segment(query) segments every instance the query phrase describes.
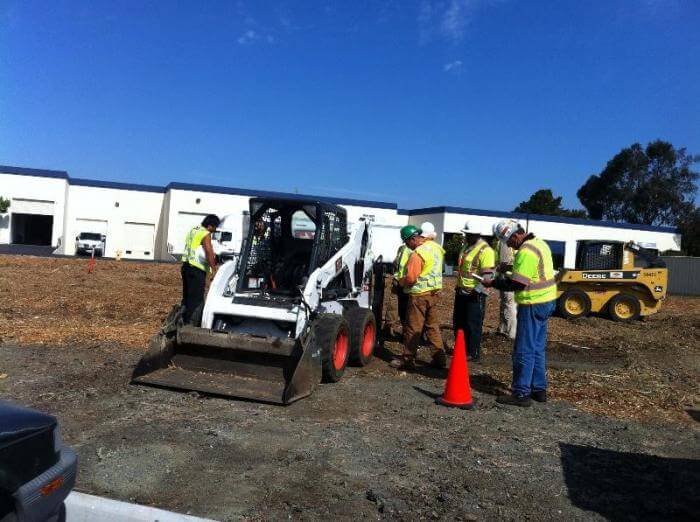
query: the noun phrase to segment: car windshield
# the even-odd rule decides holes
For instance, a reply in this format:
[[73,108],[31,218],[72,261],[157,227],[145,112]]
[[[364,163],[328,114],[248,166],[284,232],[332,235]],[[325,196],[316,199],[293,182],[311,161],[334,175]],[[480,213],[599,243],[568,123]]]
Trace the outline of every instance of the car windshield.
[[95,233],[80,233],[80,236],[79,236],[81,240],[93,240],[100,241],[101,239],[101,234]]

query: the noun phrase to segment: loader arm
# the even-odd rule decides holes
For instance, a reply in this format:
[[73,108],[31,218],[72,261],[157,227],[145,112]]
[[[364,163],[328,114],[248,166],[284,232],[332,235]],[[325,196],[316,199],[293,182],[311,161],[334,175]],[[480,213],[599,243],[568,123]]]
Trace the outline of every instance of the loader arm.
[[[342,314],[344,298],[323,300],[323,291],[333,280],[347,270],[351,285],[350,292],[346,299],[354,301],[360,306],[368,308],[369,300],[367,284],[372,270],[373,257],[372,248],[372,232],[371,221],[362,218],[353,228],[345,245],[340,249],[322,266],[312,272],[306,285],[303,290],[304,299],[311,309],[315,311]],[[355,267],[357,262],[361,262],[361,280],[359,277]],[[297,335],[303,330],[302,320],[297,323]]]

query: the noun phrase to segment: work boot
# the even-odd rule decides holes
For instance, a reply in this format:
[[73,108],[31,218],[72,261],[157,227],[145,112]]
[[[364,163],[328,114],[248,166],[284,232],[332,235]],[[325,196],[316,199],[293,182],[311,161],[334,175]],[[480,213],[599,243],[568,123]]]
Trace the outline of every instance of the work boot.
[[543,403],[547,402],[546,390],[533,390],[531,393],[531,398],[537,402]]
[[478,356],[473,356],[469,355],[467,358],[468,362],[479,363],[480,363],[480,357]]
[[415,360],[412,358],[401,357],[403,358],[396,358],[391,361],[390,364],[391,367],[399,370],[412,371],[416,369]]
[[435,368],[442,369],[446,368],[447,364],[447,356],[444,350],[440,350],[433,355],[431,362],[431,366]]
[[531,401],[530,397],[515,395],[501,395],[497,397],[496,402],[500,404],[516,406],[523,407],[531,407]]

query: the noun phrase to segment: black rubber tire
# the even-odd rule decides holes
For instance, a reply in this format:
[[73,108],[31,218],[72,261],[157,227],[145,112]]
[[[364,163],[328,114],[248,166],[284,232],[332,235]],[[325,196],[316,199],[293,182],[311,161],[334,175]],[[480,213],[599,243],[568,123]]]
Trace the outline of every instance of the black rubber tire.
[[[630,322],[639,318],[641,310],[641,306],[639,300],[634,296],[629,294],[619,293],[611,298],[607,306],[609,315],[612,320],[618,322]],[[625,317],[618,314],[617,309],[617,304],[626,304],[632,312],[629,316]]]
[[[316,345],[320,348],[321,354],[322,376],[323,382],[337,382],[341,379],[347,365],[349,359],[350,349],[350,329],[348,323],[343,316],[332,314],[322,314],[316,320],[314,326],[314,337]],[[347,339],[347,347],[343,363],[338,365],[334,364],[334,358],[336,346],[336,341],[343,333]]]
[[[583,291],[579,289],[569,289],[562,294],[557,301],[557,308],[560,316],[569,319],[574,319],[587,316],[590,313],[592,304],[588,295]],[[566,301],[570,299],[576,299],[580,300],[582,304],[582,310],[578,313],[573,313],[566,309]]]
[[[345,316],[349,326],[350,336],[350,359],[353,364],[359,366],[364,366],[368,364],[372,358],[377,345],[378,331],[376,324],[376,320],[372,310],[365,308],[357,307],[349,309],[346,313]],[[368,354],[363,352],[362,348],[365,340],[365,331],[368,324],[372,324],[374,335],[374,341],[372,345],[372,351]]]

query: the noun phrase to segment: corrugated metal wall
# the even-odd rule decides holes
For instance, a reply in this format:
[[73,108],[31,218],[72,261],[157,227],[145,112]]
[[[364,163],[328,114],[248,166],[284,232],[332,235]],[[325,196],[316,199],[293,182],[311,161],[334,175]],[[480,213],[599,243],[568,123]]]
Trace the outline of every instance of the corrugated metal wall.
[[700,257],[685,257],[663,256],[662,259],[666,262],[669,272],[669,279],[668,292],[672,294],[681,295],[689,295],[696,296],[700,295]]

